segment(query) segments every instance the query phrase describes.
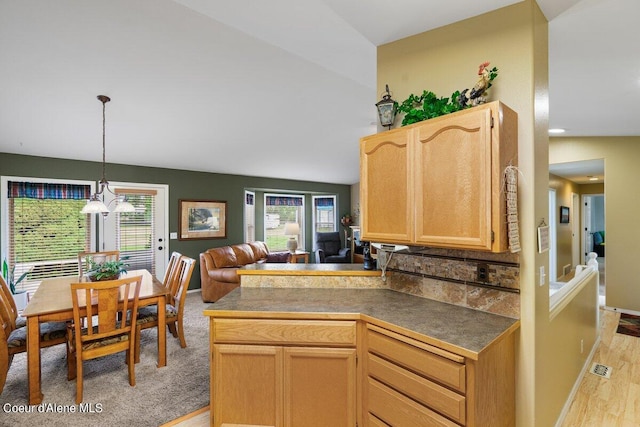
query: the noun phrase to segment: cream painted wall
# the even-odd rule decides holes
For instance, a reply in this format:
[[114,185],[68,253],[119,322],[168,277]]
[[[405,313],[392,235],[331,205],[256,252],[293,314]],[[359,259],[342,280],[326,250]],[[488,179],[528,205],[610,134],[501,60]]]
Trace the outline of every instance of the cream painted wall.
[[[519,114],[519,208],[522,251],[520,255],[521,327],[517,345],[517,363],[516,406],[518,426],[551,426],[556,422],[584,363],[586,355],[573,345],[576,339],[585,339],[585,345],[595,342],[597,323],[584,313],[597,313],[597,294],[575,299],[552,323],[549,319],[549,296],[548,281],[542,286],[537,286],[539,266],[548,269],[548,255],[537,253],[537,225],[548,216],[548,54],[548,24],[534,0],[525,0],[519,4],[378,47],[378,94],[388,83],[395,100],[401,102],[412,93],[419,95],[425,89],[447,98],[453,91],[471,87],[477,79],[477,66],[484,61],[491,61],[491,66],[499,67],[499,75],[489,93],[490,100],[501,100]],[[563,328],[573,323],[583,323],[582,329]],[[560,348],[557,342],[567,342]]]
[[[580,190],[580,193],[584,195],[591,194],[604,194],[605,192],[604,186],[603,182],[598,184],[583,184],[579,186]],[[606,181],[606,176],[605,179]]]
[[557,269],[555,276],[559,278],[563,273],[563,265],[572,264],[572,223],[575,221],[580,221],[580,217],[578,213],[570,211],[570,224],[560,224],[559,219],[559,207],[562,206],[572,207],[572,193],[580,194],[580,186],[564,178],[549,173],[549,188],[556,189],[556,210],[557,208],[556,218]]
[[633,270],[640,255],[640,230],[637,219],[640,208],[640,193],[634,186],[640,182],[640,169],[637,163],[640,158],[640,136],[624,137],[554,138],[550,141],[549,159],[550,163],[560,163],[585,160],[605,159],[605,183],[606,259],[607,276],[606,297],[606,305],[622,310],[640,312],[640,289],[637,285],[638,273]]

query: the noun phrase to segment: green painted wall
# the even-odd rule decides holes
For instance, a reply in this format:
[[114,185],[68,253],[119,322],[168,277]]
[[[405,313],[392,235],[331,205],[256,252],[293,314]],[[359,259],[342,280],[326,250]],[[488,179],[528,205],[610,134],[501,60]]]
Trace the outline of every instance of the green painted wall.
[[[224,174],[198,172],[182,170],[114,164],[106,164],[106,178],[111,181],[142,183],[165,184],[169,186],[169,218],[168,223],[170,232],[178,232],[178,200],[185,199],[218,200],[227,202],[227,239],[196,240],[190,241],[170,240],[167,254],[174,250],[191,257],[198,259],[200,253],[209,248],[222,246],[243,242],[243,201],[245,189],[263,189],[275,192],[292,192],[305,195],[306,216],[305,220],[306,250],[311,251],[313,243],[311,201],[311,196],[315,194],[337,194],[337,211],[339,215],[351,211],[351,189],[349,185],[343,185]],[[13,176],[97,181],[102,173],[101,163],[0,153],[0,175]],[[256,238],[261,240],[263,227],[261,216],[263,210],[260,205],[263,199],[261,194],[256,193]],[[200,274],[198,265],[191,281],[191,289],[200,287]]]

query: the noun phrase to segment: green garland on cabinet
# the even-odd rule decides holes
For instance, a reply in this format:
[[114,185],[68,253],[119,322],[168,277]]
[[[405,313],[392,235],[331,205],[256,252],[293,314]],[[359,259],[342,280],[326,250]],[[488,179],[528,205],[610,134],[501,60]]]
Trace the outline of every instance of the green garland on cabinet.
[[398,111],[405,113],[402,124],[404,126],[451,113],[482,104],[486,102],[486,90],[492,86],[492,82],[498,75],[498,67],[488,68],[489,62],[480,63],[478,74],[480,78],[476,83],[473,88],[453,92],[449,98],[443,97],[439,97],[431,91],[424,90],[421,96],[417,96],[412,94],[398,106]]

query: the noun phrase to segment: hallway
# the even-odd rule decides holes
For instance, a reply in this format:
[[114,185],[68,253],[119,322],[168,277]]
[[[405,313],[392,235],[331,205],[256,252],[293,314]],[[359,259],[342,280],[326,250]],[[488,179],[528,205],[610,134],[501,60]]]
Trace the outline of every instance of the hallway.
[[616,333],[621,313],[600,309],[601,341],[594,355],[593,362],[612,367],[612,372],[609,380],[587,372],[582,381],[565,419],[561,427],[578,427],[585,426],[630,427],[640,425],[640,365],[637,360],[637,356],[640,352],[640,338]]

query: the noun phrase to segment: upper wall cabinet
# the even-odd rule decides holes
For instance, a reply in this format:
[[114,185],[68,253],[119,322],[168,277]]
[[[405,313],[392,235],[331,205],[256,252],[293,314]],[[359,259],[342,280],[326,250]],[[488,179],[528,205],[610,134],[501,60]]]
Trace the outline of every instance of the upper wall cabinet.
[[506,205],[503,178],[506,165],[517,165],[517,113],[497,101],[455,113],[366,137],[360,140],[361,181],[360,186],[362,239],[368,241],[409,244],[423,246],[502,252],[508,250],[506,226]]

